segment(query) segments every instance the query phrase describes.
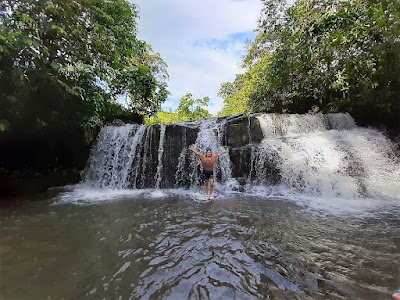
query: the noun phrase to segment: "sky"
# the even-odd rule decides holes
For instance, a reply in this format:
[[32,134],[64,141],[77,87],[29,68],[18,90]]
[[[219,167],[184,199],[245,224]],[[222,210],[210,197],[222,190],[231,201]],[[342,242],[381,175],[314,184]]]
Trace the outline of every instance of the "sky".
[[171,94],[162,106],[163,111],[176,110],[180,98],[187,93],[191,93],[195,99],[207,96],[211,99],[207,109],[214,115],[223,108],[223,99],[217,96],[221,83],[234,80],[236,74],[243,72],[239,65],[241,58],[245,53],[245,40],[253,40],[255,36],[254,30],[257,26],[257,20],[260,15],[261,7],[261,0],[137,0],[132,1],[139,6],[138,37],[151,45],[154,51],[160,53],[161,58],[168,64],[167,70],[169,75],[168,88]]

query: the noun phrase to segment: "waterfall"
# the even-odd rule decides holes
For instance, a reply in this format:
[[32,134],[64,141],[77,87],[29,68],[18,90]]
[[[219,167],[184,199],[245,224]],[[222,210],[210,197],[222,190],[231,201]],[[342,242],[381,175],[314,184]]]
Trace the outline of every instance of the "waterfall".
[[352,117],[348,114],[307,114],[303,115],[295,114],[264,114],[257,116],[258,119],[265,138],[284,137],[292,137],[298,135],[325,131],[333,129],[338,130],[346,130],[354,128],[356,125]]
[[147,131],[146,132],[143,149],[144,148],[143,154],[141,178],[140,179],[139,185],[136,184],[137,180],[135,180],[135,184],[134,187],[137,188],[135,187],[143,188],[146,181],[147,169],[151,163],[151,159],[149,158],[151,149],[151,146],[153,134],[153,126],[149,126]]
[[[209,118],[200,123],[200,126],[196,141],[193,145],[189,146],[197,151],[205,154],[207,148],[211,149],[213,156],[227,149],[222,146],[223,133],[224,124],[218,123],[216,118]],[[232,179],[231,164],[228,155],[221,155],[218,159],[214,167],[216,173],[214,177],[215,181],[219,179],[224,182]],[[191,186],[199,184],[201,181],[201,174],[200,170],[202,169],[200,159],[192,153],[190,163],[190,169],[192,170],[190,174],[191,182]]]
[[130,183],[129,180],[133,161],[135,157],[137,147],[140,143],[143,137],[146,127],[135,125],[125,125],[116,130],[115,127],[106,127],[100,132],[96,146],[93,149],[87,165],[83,173],[83,177],[84,181],[96,187],[128,188]]
[[[188,159],[187,156],[189,155],[187,147],[183,147],[178,159],[178,163],[177,170],[174,177],[175,177],[175,182],[174,187],[180,187],[185,185],[184,181],[185,179],[184,174],[185,176],[186,170],[186,163]],[[187,130],[188,129],[184,128],[184,133],[182,139],[183,145],[187,145]]]
[[399,160],[395,155],[390,141],[381,133],[375,130],[357,127],[349,114],[333,114],[319,115],[262,115],[258,116],[264,136],[257,154],[252,159],[256,169],[257,177],[265,182],[265,163],[269,157],[279,174],[281,185],[308,194],[333,198],[383,197],[396,198],[400,190],[399,179]]
[[400,190],[400,161],[394,150],[394,145],[381,131],[358,127],[349,114],[256,114],[252,115],[241,115],[223,118],[211,118],[199,121],[176,123],[178,124],[149,126],[129,125],[117,127],[106,127],[100,133],[83,174],[83,182],[95,187],[119,189],[166,188],[202,188],[201,160],[187,149],[192,148],[202,153],[209,147],[214,155],[230,148],[230,153],[219,157],[214,167],[216,183],[225,191],[238,190],[239,183],[241,192],[256,186],[272,187],[319,197],[332,198],[397,198]]
[[158,155],[158,160],[156,178],[156,187],[158,190],[161,186],[162,177],[163,159],[164,150],[165,136],[166,127],[165,124],[162,124],[161,127],[160,138],[159,142]]

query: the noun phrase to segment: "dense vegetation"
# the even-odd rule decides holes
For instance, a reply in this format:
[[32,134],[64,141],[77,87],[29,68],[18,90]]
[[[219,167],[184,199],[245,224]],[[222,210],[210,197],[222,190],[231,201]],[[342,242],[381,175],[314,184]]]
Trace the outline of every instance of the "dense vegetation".
[[[157,54],[152,54],[152,48],[144,42],[137,39],[136,25],[137,11],[136,6],[124,0],[103,1],[99,0],[9,0],[0,2],[0,131],[16,132],[30,128],[57,127],[78,127],[96,128],[116,118],[132,121],[141,121],[141,116],[157,111],[167,96],[166,85],[166,65]],[[123,108],[114,101],[121,95],[126,98],[129,108]]]
[[249,43],[247,55],[243,59],[244,74],[237,74],[235,81],[222,84],[220,94],[224,99],[225,105],[221,115],[258,111],[271,112],[303,113],[311,111],[334,112],[350,112],[360,123],[367,124],[378,122],[399,127],[400,123],[400,2],[388,0],[299,0],[290,6],[283,0],[263,0],[262,16],[259,21],[258,34],[254,42]]
[[[0,194],[8,195],[44,191],[46,187],[78,182],[80,178],[79,171],[83,169],[87,160],[91,145],[99,129],[106,123],[122,124],[122,122],[141,123],[144,116],[156,112],[167,97],[166,82],[166,65],[158,54],[154,54],[150,46],[137,38],[137,25],[138,11],[136,6],[125,0],[104,1],[100,0],[0,0]],[[122,107],[119,103],[125,99],[127,106]]]
[[178,107],[175,111],[171,112],[159,111],[154,117],[150,117],[145,119],[145,123],[151,125],[151,124],[168,123],[172,123],[186,121],[191,121],[203,119],[211,116],[211,114],[205,109],[203,107],[208,105],[209,101],[210,101],[209,97],[194,99],[191,93],[186,93],[180,100]]

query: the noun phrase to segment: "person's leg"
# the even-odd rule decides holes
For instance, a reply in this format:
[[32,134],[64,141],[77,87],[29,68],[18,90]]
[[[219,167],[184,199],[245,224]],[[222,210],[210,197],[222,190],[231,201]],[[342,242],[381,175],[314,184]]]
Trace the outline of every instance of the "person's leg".
[[212,179],[209,180],[210,186],[210,194],[208,195],[212,195],[213,193],[213,188],[214,180]]
[[209,191],[208,184],[209,184],[209,180],[205,180],[204,183],[205,181],[205,191],[207,196],[210,194],[208,193]]

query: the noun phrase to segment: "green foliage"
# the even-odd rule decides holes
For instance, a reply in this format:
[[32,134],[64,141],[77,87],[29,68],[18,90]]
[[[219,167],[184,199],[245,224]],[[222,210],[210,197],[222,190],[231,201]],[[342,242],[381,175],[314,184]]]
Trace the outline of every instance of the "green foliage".
[[152,48],[144,42],[137,39],[136,24],[137,13],[136,6],[124,0],[105,1],[97,0],[34,0],[0,0],[0,104],[3,108],[0,113],[0,119],[7,119],[13,128],[39,127],[48,125],[61,126],[99,126],[108,121],[107,111],[118,95],[127,95],[130,113],[149,114],[158,110],[161,104],[167,98],[166,81],[167,77],[166,66],[158,54],[152,54]]
[[400,2],[381,0],[351,0],[347,1],[331,0],[300,0],[288,7],[283,0],[263,0],[264,7],[259,21],[258,36],[249,46],[247,55],[243,60],[244,74],[238,75],[233,83],[223,83],[220,94],[226,102],[222,114],[256,111],[300,113],[308,112],[317,106],[323,112],[348,111],[363,123],[379,121],[392,125],[399,124],[400,106],[399,96],[400,90],[400,30]]
[[154,124],[167,123],[172,123],[186,121],[193,121],[202,119],[213,116],[205,109],[201,106],[207,106],[210,100],[209,97],[194,99],[193,98],[192,94],[188,93],[181,98],[177,109],[173,112],[169,112],[159,111],[155,117],[150,117],[147,119],[145,119],[145,123],[150,125]]
[[209,97],[194,99],[192,98],[192,94],[188,93],[183,96],[180,100],[178,107],[177,112],[179,116],[182,121],[190,121],[202,119],[209,117],[212,115],[205,109],[200,106],[207,106],[210,100]]
[[178,113],[175,112],[171,112],[159,111],[155,116],[146,118],[144,120],[146,125],[163,124],[169,124],[179,122],[183,120],[180,120]]

